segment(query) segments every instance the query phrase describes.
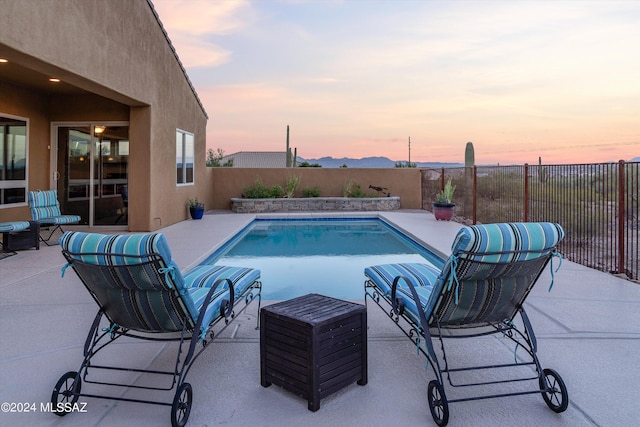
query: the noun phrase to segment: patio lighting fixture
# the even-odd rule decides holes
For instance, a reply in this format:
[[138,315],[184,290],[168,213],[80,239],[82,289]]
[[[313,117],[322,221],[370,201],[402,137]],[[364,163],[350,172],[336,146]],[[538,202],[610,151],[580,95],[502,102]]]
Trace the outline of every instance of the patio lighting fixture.
[[0,58],[0,63],[8,63],[8,60],[4,58]]
[[94,129],[95,134],[102,134],[104,132],[105,128],[105,126],[95,126]]
[[60,81],[60,79],[56,78],[49,78],[49,81],[55,83],[59,83]]

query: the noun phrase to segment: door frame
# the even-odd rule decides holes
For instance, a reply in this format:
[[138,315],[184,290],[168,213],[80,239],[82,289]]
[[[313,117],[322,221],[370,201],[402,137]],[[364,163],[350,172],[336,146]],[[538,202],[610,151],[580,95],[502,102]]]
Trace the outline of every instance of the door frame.
[[[96,126],[126,126],[130,128],[130,121],[97,121],[58,121],[50,123],[50,143],[49,147],[50,153],[50,160],[49,189],[57,189],[57,181],[62,178],[57,168],[58,142],[58,127],[87,126],[91,129],[91,138],[95,137],[94,131]],[[94,164],[90,161],[89,210],[89,228],[99,228],[108,227],[109,230],[115,230],[120,229],[124,230],[128,229],[128,225],[94,225],[95,204],[94,183]],[[95,147],[94,144],[91,144],[91,156],[93,156]],[[127,182],[129,178],[127,172]]]

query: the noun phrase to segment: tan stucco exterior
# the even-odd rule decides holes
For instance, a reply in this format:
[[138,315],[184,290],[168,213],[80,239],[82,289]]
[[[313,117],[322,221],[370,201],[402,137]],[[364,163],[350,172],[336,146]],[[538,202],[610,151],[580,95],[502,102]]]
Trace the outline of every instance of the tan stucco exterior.
[[[0,114],[29,118],[28,190],[49,188],[51,175],[50,158],[51,124],[58,122],[93,122],[100,121],[129,122],[129,230],[151,231],[187,218],[186,199],[193,197],[206,198],[207,176],[205,165],[207,115],[166,37],[150,2],[146,0],[59,0],[55,1],[27,0],[0,0],[0,57],[43,76],[55,76],[74,89],[68,93],[50,91],[34,78],[33,83],[19,83],[0,80]],[[195,135],[195,158],[194,185],[176,186],[176,128]],[[28,207],[0,208],[0,221],[28,219]]]
[[369,189],[369,185],[387,188],[391,195],[400,197],[400,209],[422,209],[421,173],[420,169],[410,168],[406,169],[402,168],[375,169],[365,168],[228,168],[208,168],[208,176],[210,192],[206,198],[206,209],[230,209],[230,198],[240,197],[243,188],[254,184],[258,176],[266,186],[280,185],[284,188],[288,175],[300,176],[300,183],[295,195],[301,196],[303,188],[318,186],[323,197],[342,197],[344,184],[351,180],[355,180],[364,191],[380,194],[375,191]]

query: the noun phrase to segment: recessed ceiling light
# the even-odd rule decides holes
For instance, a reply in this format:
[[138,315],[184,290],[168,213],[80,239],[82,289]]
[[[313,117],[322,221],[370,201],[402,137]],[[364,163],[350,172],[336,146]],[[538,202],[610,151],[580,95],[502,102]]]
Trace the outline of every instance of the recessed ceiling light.
[[0,63],[7,63],[8,61],[8,60],[4,58],[0,58]]
[[56,78],[49,78],[50,83],[51,82],[55,82],[56,83],[60,82],[60,79]]

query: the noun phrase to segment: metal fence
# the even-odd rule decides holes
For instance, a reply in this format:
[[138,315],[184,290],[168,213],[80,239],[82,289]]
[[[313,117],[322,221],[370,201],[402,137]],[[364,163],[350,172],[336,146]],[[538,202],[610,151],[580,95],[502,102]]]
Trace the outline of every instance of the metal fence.
[[621,161],[617,163],[551,165],[493,166],[429,169],[422,169],[423,209],[431,210],[431,202],[449,178],[455,186],[456,220],[467,223],[485,223],[519,221],[549,221],[561,223],[567,235],[560,248],[566,259],[603,271],[624,275],[638,281],[640,272],[640,219],[640,163]]

